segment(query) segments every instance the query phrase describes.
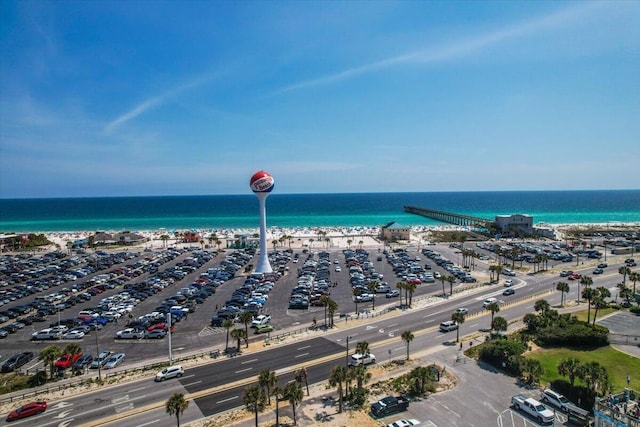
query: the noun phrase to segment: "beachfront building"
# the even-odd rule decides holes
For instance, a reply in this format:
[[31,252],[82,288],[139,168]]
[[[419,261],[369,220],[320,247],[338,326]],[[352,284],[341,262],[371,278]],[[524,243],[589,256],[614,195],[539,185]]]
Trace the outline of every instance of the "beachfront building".
[[187,231],[182,234],[183,242],[188,243],[199,243],[202,239],[200,234],[196,231]]
[[523,235],[528,236],[533,234],[533,218],[531,215],[521,214],[515,214],[511,215],[495,215],[495,225],[497,232],[506,237],[514,237]]
[[226,244],[226,248],[240,249],[245,248],[260,248],[260,239],[259,235],[255,234],[239,234],[232,237],[227,237],[225,240]]
[[127,231],[117,233],[97,232],[88,238],[89,243],[93,246],[117,245],[136,245],[148,241],[148,238],[138,234]]
[[381,227],[381,239],[390,242],[403,240],[410,241],[410,234],[411,230],[410,227],[399,224],[395,222],[391,222]]
[[595,427],[640,427],[640,407],[639,394],[634,390],[627,388],[621,392],[609,395],[597,400],[594,407]]

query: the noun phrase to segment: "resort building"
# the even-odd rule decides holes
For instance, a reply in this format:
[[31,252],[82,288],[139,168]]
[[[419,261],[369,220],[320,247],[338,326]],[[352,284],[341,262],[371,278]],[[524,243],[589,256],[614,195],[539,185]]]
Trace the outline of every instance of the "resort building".
[[521,214],[515,214],[511,215],[495,215],[495,225],[498,233],[502,234],[502,236],[514,236],[523,235],[527,236],[533,234],[533,218],[531,215]]
[[113,245],[117,244],[122,245],[134,245],[146,242],[148,238],[138,234],[127,231],[117,233],[113,234],[104,232],[97,232],[88,239],[90,244],[96,246]]
[[381,227],[381,238],[386,241],[390,242],[403,240],[410,241],[410,227],[399,224],[395,222],[391,222]]
[[183,242],[188,243],[198,243],[202,240],[200,235],[198,232],[194,231],[187,231],[182,234]]

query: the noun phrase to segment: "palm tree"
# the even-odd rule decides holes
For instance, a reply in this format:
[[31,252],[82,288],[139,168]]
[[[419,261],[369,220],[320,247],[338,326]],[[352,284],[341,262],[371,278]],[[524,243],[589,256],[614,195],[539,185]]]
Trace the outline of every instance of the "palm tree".
[[[593,283],[593,279],[589,276],[582,276],[579,283],[584,286],[587,287],[592,285]],[[580,291],[578,288],[578,293],[580,297]]]
[[272,395],[274,396],[275,403],[276,421],[275,425],[278,427],[280,426],[279,419],[279,401],[283,399],[284,389],[278,386],[275,386],[272,391]]
[[82,354],[82,348],[76,343],[69,343],[71,344],[67,344],[63,350],[63,354],[69,354],[72,356],[79,354]]
[[168,241],[170,237],[166,234],[164,234],[160,236],[160,238],[163,243],[163,247],[166,248],[167,246],[167,241]]
[[619,297],[627,302],[627,304],[630,304],[633,297],[633,295],[632,290],[628,287],[627,287],[622,283],[618,283],[617,286],[619,290],[618,293]]
[[253,318],[253,314],[249,311],[242,311],[238,316],[238,320],[245,325],[245,334],[247,338],[249,336],[248,331],[248,325],[252,322]]
[[449,282],[450,286],[450,294],[448,295],[452,295],[452,289],[454,282],[455,284],[456,278],[456,277],[452,275],[448,275],[446,278],[446,281]]
[[453,312],[451,316],[451,320],[457,324],[458,326],[456,329],[456,334],[457,332],[456,338],[456,342],[459,342],[459,337],[460,325],[462,325],[465,321],[465,314],[462,312],[457,311]]
[[402,332],[401,337],[404,342],[405,340],[406,348],[406,360],[409,360],[410,356],[409,351],[410,342],[414,340],[414,335],[411,331],[407,330],[407,331]]
[[550,309],[550,305],[547,300],[541,299],[543,300],[537,300],[534,304],[534,309],[536,312],[540,312],[541,315],[544,316],[547,314]]
[[337,387],[338,391],[339,401],[339,407],[338,412],[341,413],[343,408],[343,385],[347,378],[347,368],[343,366],[339,365],[333,368],[331,372],[328,380],[331,387]]
[[570,290],[569,284],[565,282],[558,282],[555,289],[561,292],[561,307],[565,306],[564,305],[564,296],[566,292],[567,294]]
[[569,357],[569,358],[561,360],[557,368],[560,375],[567,376],[569,377],[569,381],[572,387],[574,386],[575,378],[579,376],[582,366],[581,362],[577,358]]
[[275,252],[277,247],[278,241],[279,240],[276,239],[272,240],[273,248],[274,252]]
[[[396,288],[397,288],[400,294],[400,305],[402,306],[407,304],[403,304],[402,299],[402,295],[404,290],[406,290],[407,283],[403,281],[396,283]],[[405,291],[405,295],[406,297],[406,293]]]
[[226,344],[225,349],[227,349],[229,348],[228,344],[229,340],[229,335],[230,329],[234,326],[233,321],[232,321],[228,319],[222,323],[222,325],[226,330]]
[[243,398],[244,403],[247,410],[253,412],[255,417],[255,426],[258,427],[258,413],[263,411],[265,408],[265,398],[263,389],[258,385],[254,384],[246,388]]
[[588,304],[588,315],[587,324],[591,323],[590,322],[590,314],[591,302],[596,296],[597,291],[589,286],[583,289],[582,293],[582,297],[587,300]]
[[333,328],[334,324],[334,315],[337,310],[339,306],[335,301],[330,299],[327,308],[329,317],[330,325],[329,327]]
[[595,326],[598,311],[599,309],[606,308],[608,304],[605,299],[611,297],[610,291],[605,287],[597,287],[596,290],[596,294],[593,302],[595,307],[593,323]]
[[493,322],[495,313],[499,312],[500,311],[500,307],[498,303],[496,302],[491,302],[491,303],[487,305],[486,310],[490,311],[491,313],[491,325]]
[[501,264],[497,264],[499,265],[494,266],[494,271],[496,274],[496,279],[499,283],[500,275],[504,269],[502,265]]
[[356,343],[356,353],[364,355],[368,355],[369,353],[369,343],[365,341],[361,341]]
[[308,376],[306,368],[302,367],[297,372],[294,379],[302,385],[302,382],[304,382],[306,386],[307,392],[307,396],[311,395],[310,394],[309,386],[308,381]]
[[372,375],[369,371],[368,373],[365,365],[359,365],[350,370],[350,372],[356,380],[356,386],[358,391],[361,391],[363,389],[363,385],[367,383],[371,379]]
[[165,405],[166,411],[170,416],[175,414],[177,423],[177,427],[180,427],[180,417],[189,406],[189,402],[184,398],[184,394],[180,393],[173,393],[167,401]]
[[240,341],[244,339],[247,344],[247,348],[248,346],[248,337],[246,331],[243,329],[234,329],[230,334],[233,339],[237,340],[237,351],[240,351]]
[[445,286],[445,282],[447,278],[446,276],[442,275],[441,274],[439,278],[442,284],[442,285],[443,294],[442,292],[443,299],[446,295]]
[[268,399],[268,405],[270,405],[270,399],[273,388],[277,385],[278,379],[274,371],[267,368],[260,370],[258,381],[258,385],[263,389],[264,393],[264,397]]
[[503,317],[502,316],[498,316],[493,319],[491,326],[492,330],[493,330],[499,333],[500,332],[506,332],[508,328],[508,324],[507,320]]
[[412,297],[417,288],[417,284],[412,282],[409,282],[405,284],[405,292],[408,293],[408,304],[407,302],[408,307],[411,307],[412,303]]
[[320,302],[321,302],[324,308],[324,324],[325,328],[328,327],[327,322],[327,311],[329,303],[329,301],[331,301],[330,297],[326,295],[322,295],[320,298]]
[[623,275],[623,282],[626,286],[626,281],[627,277],[631,272],[630,268],[627,266],[622,266],[618,268],[618,273]]
[[353,240],[349,239],[347,241],[348,248],[350,249],[350,247],[353,242]]
[[44,363],[49,365],[50,377],[53,378],[54,368],[54,362],[63,354],[61,349],[59,347],[52,345],[46,347],[40,352],[39,359]]
[[637,293],[636,292],[636,282],[640,281],[640,272],[634,272],[636,271],[629,273],[629,278],[633,283],[633,294]]
[[357,287],[355,288],[354,288],[352,292],[353,294],[353,300],[355,304],[355,310],[357,315],[359,316],[358,305],[359,301],[359,297],[362,293],[361,288]]
[[370,293],[374,296],[373,300],[373,304],[372,309],[375,310],[375,301],[376,291],[378,283],[377,281],[369,281],[367,284],[367,288]]
[[605,367],[594,361],[590,362],[587,362],[582,368],[580,372],[580,376],[586,384],[588,389],[592,391],[594,395],[601,395],[606,393],[610,387],[608,374]]
[[285,386],[284,393],[285,398],[291,403],[293,412],[294,425],[298,424],[297,423],[296,418],[296,405],[302,402],[304,394],[301,386],[298,382],[292,381]]

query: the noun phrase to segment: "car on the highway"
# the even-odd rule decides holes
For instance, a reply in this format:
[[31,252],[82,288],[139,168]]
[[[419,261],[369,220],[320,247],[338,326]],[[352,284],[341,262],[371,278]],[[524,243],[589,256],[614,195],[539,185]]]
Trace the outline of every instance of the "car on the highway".
[[603,272],[605,271],[601,268],[597,268],[595,269],[594,269],[592,274],[596,275],[601,274],[605,273]]
[[452,321],[443,321],[445,322],[441,322],[440,327],[439,327],[441,332],[447,332],[452,331],[458,329],[458,325],[456,322]]
[[603,269],[608,267],[608,264],[606,263],[601,263],[597,265],[597,268]]
[[27,403],[12,411],[7,415],[6,421],[10,422],[16,420],[21,419],[42,413],[46,411],[47,407],[47,402],[43,401],[36,401]]
[[385,294],[386,299],[387,298],[392,298],[397,297],[401,294],[400,293],[398,289],[394,289],[389,291]]
[[157,373],[155,377],[154,381],[159,382],[172,378],[180,378],[184,373],[184,368],[180,365],[173,365],[175,366],[170,366]]
[[460,307],[456,309],[456,312],[464,314],[467,314],[468,312],[468,308],[462,307]]
[[507,279],[504,284],[505,287],[509,287],[513,286],[514,283],[512,279]]
[[571,270],[562,270],[560,274],[560,277],[567,277],[573,274],[573,271]]
[[124,353],[117,353],[115,354],[114,354],[109,357],[104,365],[104,369],[110,369],[114,368],[118,366],[124,361],[125,355]]
[[507,288],[503,293],[504,296],[507,296],[515,294],[515,290],[512,288]]
[[256,334],[272,332],[274,329],[274,327],[272,325],[268,324],[264,325],[260,325],[256,327],[255,332]]

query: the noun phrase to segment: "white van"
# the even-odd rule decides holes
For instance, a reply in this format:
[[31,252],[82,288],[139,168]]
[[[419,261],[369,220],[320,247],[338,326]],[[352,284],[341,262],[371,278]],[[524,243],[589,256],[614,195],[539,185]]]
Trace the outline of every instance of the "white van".
[[446,332],[458,329],[458,325],[456,322],[452,321],[445,321],[440,324],[440,331],[442,332]]
[[483,303],[483,307],[485,308],[489,305],[493,303],[497,303],[498,302],[497,298],[487,298]]
[[175,366],[170,366],[157,373],[154,381],[159,382],[172,378],[176,377],[177,378],[181,377],[185,373],[181,365],[173,365]]

